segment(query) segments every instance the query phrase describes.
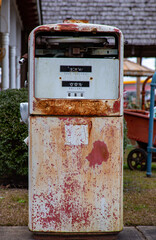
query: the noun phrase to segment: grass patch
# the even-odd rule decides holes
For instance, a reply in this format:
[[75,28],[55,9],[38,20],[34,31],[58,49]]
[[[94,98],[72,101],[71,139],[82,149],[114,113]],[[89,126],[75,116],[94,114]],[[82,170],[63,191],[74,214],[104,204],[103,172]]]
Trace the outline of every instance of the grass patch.
[[0,225],[3,226],[23,226],[28,225],[28,190],[26,189],[6,189],[0,188]]
[[124,217],[124,225],[127,226],[148,225],[146,226],[152,225],[156,225],[156,215],[155,211],[156,207],[156,162],[152,163],[152,177],[147,179],[146,175],[146,171],[132,171],[128,168],[127,161],[127,156],[129,152],[133,149],[137,147],[137,145],[132,146],[130,143],[127,147],[125,151],[124,160],[124,178],[123,185],[124,197],[123,201]]
[[124,225],[130,226],[131,225],[135,226],[138,225],[156,225],[156,215],[155,211],[156,207],[156,163],[152,163],[152,175],[151,179],[146,177],[146,173],[144,170],[143,172],[139,171],[132,171],[128,169],[124,169],[124,221]]

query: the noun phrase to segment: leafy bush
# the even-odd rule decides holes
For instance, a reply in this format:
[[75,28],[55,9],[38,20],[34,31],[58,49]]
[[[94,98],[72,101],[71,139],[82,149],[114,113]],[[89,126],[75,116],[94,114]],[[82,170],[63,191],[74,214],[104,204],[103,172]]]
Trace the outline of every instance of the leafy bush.
[[28,172],[28,147],[23,141],[28,135],[28,126],[24,124],[20,123],[20,102],[28,102],[28,93],[27,89],[19,89],[21,90],[13,89],[8,89],[0,92],[0,177],[3,177],[12,179],[23,176],[27,176]]

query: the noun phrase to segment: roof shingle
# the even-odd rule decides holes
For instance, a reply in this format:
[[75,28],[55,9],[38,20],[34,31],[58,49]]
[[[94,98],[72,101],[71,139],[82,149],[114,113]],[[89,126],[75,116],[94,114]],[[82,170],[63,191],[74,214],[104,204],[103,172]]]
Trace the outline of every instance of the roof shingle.
[[67,18],[78,19],[83,19],[87,20],[91,23],[110,25],[117,27],[123,32],[125,40],[128,42],[128,45],[144,46],[144,45],[148,46],[155,45],[156,47],[156,0],[41,0],[43,20],[43,24],[55,23],[62,22]]

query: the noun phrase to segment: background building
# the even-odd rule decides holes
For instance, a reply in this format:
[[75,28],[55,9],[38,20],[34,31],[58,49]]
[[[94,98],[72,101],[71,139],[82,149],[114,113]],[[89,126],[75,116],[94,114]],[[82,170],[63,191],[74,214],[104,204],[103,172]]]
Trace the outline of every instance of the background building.
[[24,85],[24,82],[27,77],[27,66],[20,68],[18,63],[21,56],[27,52],[28,36],[31,30],[38,25],[43,24],[56,23],[60,22],[61,23],[66,19],[82,19],[87,20],[91,23],[110,25],[117,27],[123,32],[125,45],[124,48],[124,57],[137,57],[137,63],[142,64],[142,58],[155,58],[156,54],[156,0],[85,0],[18,0],[0,0],[0,4],[1,8],[0,13],[0,74],[2,71],[1,87],[2,89],[13,88],[19,88]]
[[20,88],[24,84],[24,80],[26,77],[26,72],[24,68],[22,70],[22,74],[19,63],[19,60],[24,53],[27,52],[28,35],[33,28],[38,25],[42,23],[40,0],[1,0],[0,3],[0,57],[1,79],[1,89],[14,88]]

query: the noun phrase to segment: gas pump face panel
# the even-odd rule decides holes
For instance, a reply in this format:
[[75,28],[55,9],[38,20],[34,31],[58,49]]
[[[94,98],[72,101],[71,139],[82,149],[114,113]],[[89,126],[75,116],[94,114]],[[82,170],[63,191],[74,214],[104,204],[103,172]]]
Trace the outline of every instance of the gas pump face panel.
[[58,98],[71,99],[117,99],[119,94],[119,74],[118,39],[115,34],[106,35],[92,34],[78,33],[75,35],[71,33],[70,36],[56,35],[47,35],[40,33],[36,36],[35,57],[35,98],[45,98],[54,99]]

